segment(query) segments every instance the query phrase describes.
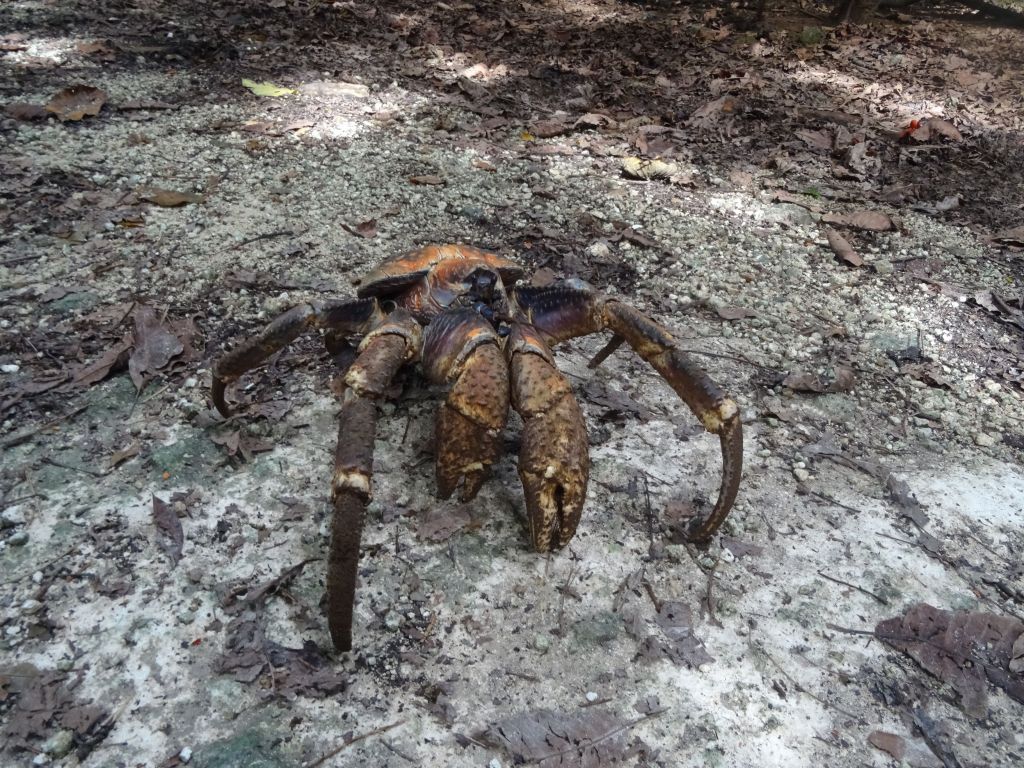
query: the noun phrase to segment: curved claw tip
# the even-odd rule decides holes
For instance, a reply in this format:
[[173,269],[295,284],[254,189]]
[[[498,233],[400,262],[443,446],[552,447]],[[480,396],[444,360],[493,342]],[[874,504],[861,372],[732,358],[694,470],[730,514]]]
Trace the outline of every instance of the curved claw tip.
[[226,385],[226,381],[215,376],[213,379],[211,387],[211,394],[214,405],[218,412],[225,418],[231,417],[231,410],[225,401]]

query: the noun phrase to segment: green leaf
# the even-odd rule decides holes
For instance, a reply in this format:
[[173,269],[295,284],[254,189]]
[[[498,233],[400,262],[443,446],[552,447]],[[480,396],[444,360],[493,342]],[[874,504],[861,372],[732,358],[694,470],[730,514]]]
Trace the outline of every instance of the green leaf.
[[258,96],[267,97],[276,97],[298,93],[296,90],[287,88],[268,82],[262,82],[258,83],[248,79],[242,78],[242,85]]

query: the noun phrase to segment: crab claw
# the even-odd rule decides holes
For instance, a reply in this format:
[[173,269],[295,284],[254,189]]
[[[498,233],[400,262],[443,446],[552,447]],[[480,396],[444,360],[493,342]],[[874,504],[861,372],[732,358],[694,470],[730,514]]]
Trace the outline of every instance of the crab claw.
[[500,434],[506,420],[509,400],[507,367],[499,346],[499,340],[492,326],[477,313],[463,310],[446,313],[432,321],[424,333],[423,363],[426,374],[433,381],[452,381],[452,387],[438,414],[436,425],[436,467],[437,489],[440,498],[448,499],[460,484],[459,500],[468,501],[475,497],[487,476],[491,465],[499,458],[501,447]]
[[513,406],[525,421],[519,460],[519,473],[524,489],[533,547],[539,553],[563,547],[571,540],[579,522],[586,494],[589,470],[588,443],[584,419],[567,380],[555,367],[546,346],[534,329],[517,324],[510,335],[506,348],[510,360]]

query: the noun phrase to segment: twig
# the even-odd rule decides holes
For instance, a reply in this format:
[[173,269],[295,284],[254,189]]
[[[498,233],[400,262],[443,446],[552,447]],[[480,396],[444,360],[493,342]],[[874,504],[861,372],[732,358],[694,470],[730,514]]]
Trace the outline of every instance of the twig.
[[104,477],[109,472],[102,472],[72,465],[64,463],[49,457],[42,458],[42,462],[50,465],[85,474],[98,478]]
[[707,584],[705,596],[705,601],[710,621],[717,627],[722,627],[722,624],[718,620],[714,610],[713,589],[717,569],[720,561],[716,560],[713,566],[707,572]]
[[883,605],[889,605],[888,600],[866,589],[859,586],[831,576],[821,570],[817,570],[818,575],[830,581],[853,589],[872,598]]
[[338,746],[314,761],[305,764],[302,768],[316,768],[340,753],[345,749],[355,743],[389,731],[405,723],[406,719],[402,719],[360,735],[345,740]]
[[806,492],[810,495],[849,511],[858,514],[862,514],[862,510],[856,508],[845,504],[828,495],[813,490],[809,490]]
[[397,748],[386,739],[382,739],[381,743],[390,751],[409,762],[414,763],[418,762],[416,758],[411,757]]
[[518,678],[532,682],[540,682],[540,678],[529,674],[507,669],[503,671],[505,675]]
[[764,656],[791,684],[798,691],[812,698],[827,708],[835,710],[845,715],[861,725],[866,725],[866,721],[859,716],[827,701],[806,688],[792,677],[759,642],[751,642],[751,647]]
[[0,449],[5,450],[20,444],[26,441],[37,434],[64,421],[72,418],[85,410],[89,406],[81,406],[68,413],[54,419],[39,426],[6,438],[0,442]]
[[241,241],[227,249],[232,251],[237,250],[245,246],[259,241],[276,238],[277,237],[294,235],[294,230],[278,230],[254,236]]
[[949,747],[944,744],[942,739],[936,730],[936,724],[921,707],[916,707],[911,710],[914,723],[921,732],[926,744],[932,752],[943,764],[947,768],[962,768],[961,764]]
[[611,730],[597,738],[590,740],[586,740],[565,750],[559,750],[535,759],[537,763],[543,764],[552,758],[560,757],[572,753],[577,753],[580,748],[591,748],[596,745],[615,737],[615,736],[663,713],[667,709],[663,709],[652,712]]
[[585,701],[578,706],[582,709],[605,704],[610,703],[614,699],[607,697],[603,698],[599,698],[592,701]]

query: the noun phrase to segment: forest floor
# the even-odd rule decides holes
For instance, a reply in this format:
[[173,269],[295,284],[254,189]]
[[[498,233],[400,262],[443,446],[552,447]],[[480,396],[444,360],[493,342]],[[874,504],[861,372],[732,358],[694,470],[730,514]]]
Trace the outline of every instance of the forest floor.
[[[760,19],[714,5],[556,0],[538,2],[9,0],[0,6],[0,559],[0,754],[5,765],[164,766],[466,765],[817,766],[967,766],[1024,764],[1024,391],[1024,91],[1024,34],[933,10],[879,17],[872,25],[829,28],[796,8]],[[573,276],[625,297],[669,326],[743,409],[747,458],[739,501],[721,533],[703,549],[680,543],[677,531],[695,502],[716,492],[718,447],[652,370],[624,350],[593,371],[586,364],[605,339],[583,338],[556,351],[587,415],[592,458],[590,495],[576,539],[549,557],[530,552],[515,464],[517,424],[508,429],[508,455],[472,504],[435,500],[431,436],[440,393],[410,370],[380,423],[351,654],[333,653],[322,608],[336,402],[329,359],[314,336],[297,342],[235,388],[239,414],[225,421],[210,409],[210,361],[293,303],[352,292],[350,281],[384,258],[432,242],[468,242],[522,260],[543,281]]]

